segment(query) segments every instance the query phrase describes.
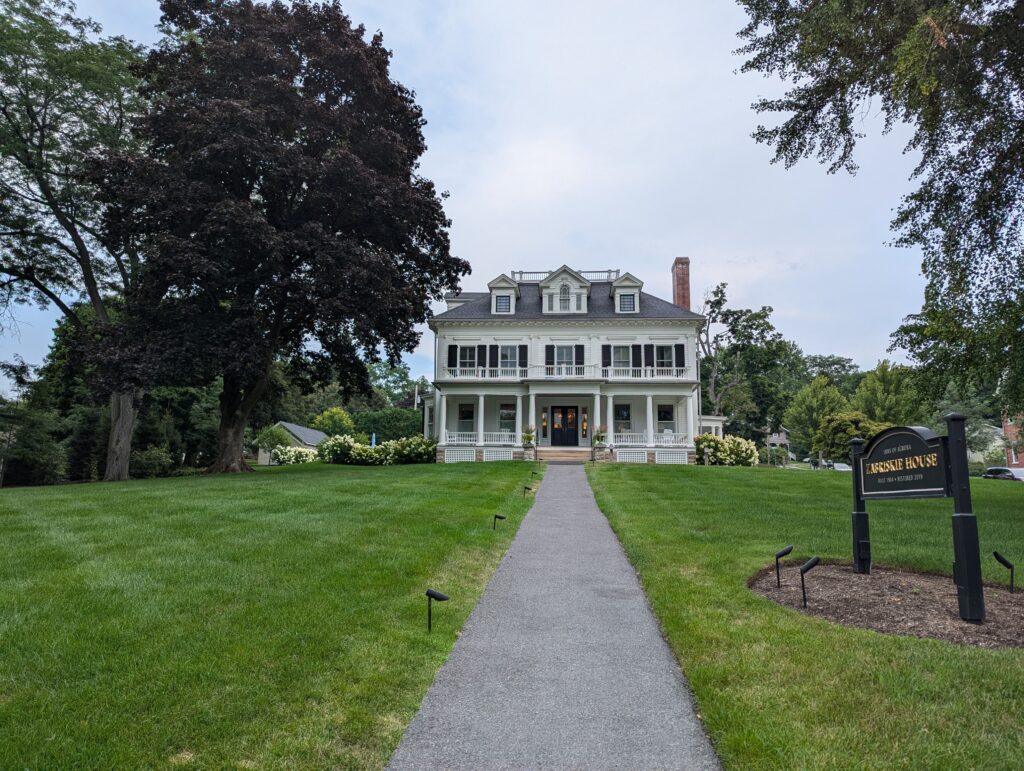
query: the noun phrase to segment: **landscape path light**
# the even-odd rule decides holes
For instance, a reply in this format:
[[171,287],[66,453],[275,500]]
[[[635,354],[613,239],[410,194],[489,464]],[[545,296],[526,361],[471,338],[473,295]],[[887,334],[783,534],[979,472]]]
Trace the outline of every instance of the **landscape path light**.
[[993,551],[993,555],[996,560],[1005,567],[1010,570],[1010,590],[1011,594],[1014,593],[1014,587],[1015,569],[1014,564],[1009,561],[1004,555],[997,551]]
[[780,568],[780,559],[790,554],[795,547],[791,544],[775,553],[775,569],[777,580],[777,587],[781,587]]
[[433,589],[429,588],[426,591],[426,595],[428,599],[428,633],[432,628],[432,601],[436,600],[440,602],[444,602],[449,600],[448,596]]
[[801,585],[803,600],[803,607],[807,609],[807,599],[804,576],[809,571],[819,564],[820,560],[819,556],[814,556],[803,565],[800,567]]
[[492,530],[496,530],[496,522],[499,520],[505,520],[507,516],[499,514],[495,514],[492,523]]

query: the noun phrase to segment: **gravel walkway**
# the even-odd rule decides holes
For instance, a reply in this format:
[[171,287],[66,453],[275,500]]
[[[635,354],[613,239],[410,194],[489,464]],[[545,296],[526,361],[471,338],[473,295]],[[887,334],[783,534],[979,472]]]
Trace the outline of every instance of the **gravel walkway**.
[[390,763],[390,769],[483,768],[719,768],[718,761],[695,713],[685,681],[659,631],[636,576],[604,516],[598,510],[581,465],[549,466],[535,503],[404,736]]

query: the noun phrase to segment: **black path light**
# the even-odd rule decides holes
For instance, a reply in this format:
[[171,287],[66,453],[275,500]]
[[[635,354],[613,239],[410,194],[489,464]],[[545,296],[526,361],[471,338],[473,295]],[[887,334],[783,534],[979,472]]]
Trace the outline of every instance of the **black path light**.
[[819,564],[820,560],[819,556],[814,556],[800,567],[801,585],[803,600],[803,607],[807,609],[807,599],[804,576],[809,571]]
[[1014,564],[1009,561],[1004,555],[997,551],[993,551],[994,558],[1003,566],[1010,570],[1010,592],[1014,594],[1014,583],[1015,569]]
[[781,587],[780,568],[780,559],[788,555],[793,551],[794,547],[793,545],[789,545],[775,553],[775,570],[777,578],[777,587]]
[[506,515],[495,514],[492,523],[492,530],[496,530],[496,522],[499,520],[506,520]]
[[432,601],[435,600],[442,602],[450,600],[448,596],[433,589],[427,588],[426,595],[428,599],[428,633],[432,628]]

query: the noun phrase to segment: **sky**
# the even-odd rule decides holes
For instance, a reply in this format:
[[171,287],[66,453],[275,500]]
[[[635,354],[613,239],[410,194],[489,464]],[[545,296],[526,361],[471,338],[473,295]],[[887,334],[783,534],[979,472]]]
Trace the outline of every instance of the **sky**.
[[[772,116],[757,116],[749,106],[759,97],[780,95],[784,85],[755,74],[742,74],[736,34],[747,18],[735,3],[698,0],[633,3],[590,0],[503,3],[474,0],[350,0],[342,4],[352,20],[382,34],[393,54],[392,75],[415,92],[426,117],[427,152],[420,168],[448,197],[453,252],[473,265],[462,288],[477,292],[503,271],[552,269],[564,264],[583,270],[628,269],[645,283],[644,291],[671,300],[670,268],[675,256],[690,256],[694,304],[718,282],[727,282],[731,307],[773,306],[775,326],[808,354],[838,354],[870,369],[880,358],[904,358],[887,352],[889,336],[905,316],[920,309],[924,287],[918,251],[889,247],[892,212],[907,191],[915,157],[904,154],[905,128],[882,137],[879,115],[865,115],[856,176],[829,173],[812,159],[787,170],[771,163],[772,149],[755,143],[750,132]],[[157,41],[157,0],[78,0],[79,13],[99,21],[107,34],[121,34],[146,44]],[[0,336],[0,361],[19,355],[31,364],[40,364],[49,346],[56,313],[21,308],[16,329]],[[432,373],[432,335],[426,328],[419,349],[406,359],[415,375]]]

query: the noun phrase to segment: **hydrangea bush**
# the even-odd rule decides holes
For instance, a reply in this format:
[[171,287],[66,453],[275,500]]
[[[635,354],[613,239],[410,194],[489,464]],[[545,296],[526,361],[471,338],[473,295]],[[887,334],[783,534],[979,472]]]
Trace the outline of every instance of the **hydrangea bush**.
[[711,434],[703,434],[695,437],[696,459],[697,464],[704,464],[706,456],[710,465],[737,466],[752,466],[756,464],[758,459],[758,453],[756,445],[753,441],[737,436],[730,435],[720,438]]
[[350,435],[328,437],[318,445],[317,452],[318,457],[325,462],[337,464],[368,465],[395,465],[415,463],[428,463],[436,461],[436,442],[421,436],[415,436],[383,442],[374,447],[358,441]]
[[316,460],[318,456],[316,450],[299,447],[285,446],[276,446],[271,451],[271,460],[278,465],[291,465],[312,462]]

